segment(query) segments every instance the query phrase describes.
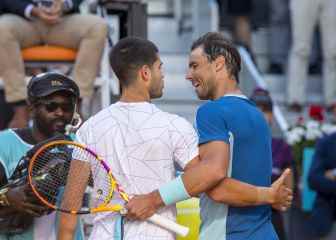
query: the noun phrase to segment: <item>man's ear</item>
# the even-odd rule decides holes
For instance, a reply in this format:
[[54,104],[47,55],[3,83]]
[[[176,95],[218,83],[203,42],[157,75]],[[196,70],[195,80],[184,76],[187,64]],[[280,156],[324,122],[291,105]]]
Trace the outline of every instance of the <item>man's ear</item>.
[[147,65],[143,65],[140,69],[140,74],[142,79],[146,82],[148,82],[150,80],[151,76],[151,70],[149,66]]
[[216,72],[218,72],[222,70],[225,66],[225,58],[223,56],[219,56],[215,59],[214,63],[215,61],[215,68]]

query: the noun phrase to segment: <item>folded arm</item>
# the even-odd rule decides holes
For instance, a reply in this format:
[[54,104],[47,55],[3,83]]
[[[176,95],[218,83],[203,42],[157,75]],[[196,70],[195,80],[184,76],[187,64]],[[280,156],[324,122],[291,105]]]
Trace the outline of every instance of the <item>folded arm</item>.
[[[286,170],[282,176],[270,187],[260,187],[239,181],[235,179],[226,177],[219,182],[216,186],[206,191],[206,193],[212,200],[234,206],[240,207],[262,205],[267,204],[272,205],[276,208],[288,207],[292,198],[292,192],[287,183],[289,184],[290,176],[290,171]],[[200,146],[200,162],[204,159],[211,159],[213,155],[209,153],[215,152],[221,155],[227,170],[229,162],[229,146],[227,143],[220,141],[210,142]],[[188,171],[188,168],[192,168],[195,163],[193,161],[189,167],[185,170]],[[225,176],[227,175],[225,171]]]
[[[229,145],[221,141],[213,141],[200,146],[200,157],[194,159],[188,164],[182,177],[184,188],[189,197],[196,196],[205,191],[214,201],[221,202],[236,206],[248,206],[270,204],[277,209],[284,210],[291,204],[292,198],[291,190],[285,186],[285,182],[290,172],[289,170],[272,186],[273,190],[270,188],[258,187],[247,184],[233,179],[227,178],[227,172],[229,160]],[[134,196],[127,205],[128,213],[127,218],[143,220],[149,217],[157,211],[162,206],[171,204],[184,199],[170,198],[168,193],[163,195],[160,187],[160,191],[157,190],[145,195]],[[179,185],[175,184],[171,185],[176,189]],[[169,200],[167,204],[166,198]]]

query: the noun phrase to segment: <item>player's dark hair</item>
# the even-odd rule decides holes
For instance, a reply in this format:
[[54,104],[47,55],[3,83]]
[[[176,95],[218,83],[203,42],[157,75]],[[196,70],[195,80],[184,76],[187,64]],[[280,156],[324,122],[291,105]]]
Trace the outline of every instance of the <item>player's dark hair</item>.
[[238,51],[231,42],[224,38],[223,34],[216,32],[209,32],[202,36],[193,43],[191,47],[191,51],[199,47],[202,47],[209,61],[211,62],[218,58],[219,56],[223,56],[225,59],[225,64],[228,71],[231,76],[239,83],[239,73],[241,69],[241,60],[240,55]]
[[157,53],[158,53],[158,49],[154,43],[148,40],[143,39],[134,37],[129,37],[119,40],[116,45],[112,49],[109,54],[109,58],[110,64],[114,72],[118,78],[120,82],[121,86],[128,86],[135,80],[137,71],[143,66],[147,65],[151,67],[158,58]]

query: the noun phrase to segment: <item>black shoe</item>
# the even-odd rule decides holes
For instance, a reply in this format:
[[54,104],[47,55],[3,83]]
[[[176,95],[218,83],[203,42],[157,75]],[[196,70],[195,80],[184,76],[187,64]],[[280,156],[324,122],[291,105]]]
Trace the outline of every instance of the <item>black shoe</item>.
[[276,63],[270,63],[268,71],[268,73],[275,74],[283,74],[284,72],[282,64]]
[[310,64],[308,69],[308,73],[311,75],[320,75],[322,73],[321,64]]

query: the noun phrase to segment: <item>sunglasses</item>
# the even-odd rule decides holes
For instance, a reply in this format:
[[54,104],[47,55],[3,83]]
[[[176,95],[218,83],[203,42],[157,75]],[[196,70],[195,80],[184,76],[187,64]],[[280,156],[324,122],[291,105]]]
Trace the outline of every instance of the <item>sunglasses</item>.
[[70,112],[74,111],[74,103],[70,102],[72,103],[67,102],[65,103],[61,103],[53,101],[40,101],[36,103],[39,105],[45,106],[43,107],[49,112],[53,112],[57,110],[58,108],[62,109],[63,112]]

